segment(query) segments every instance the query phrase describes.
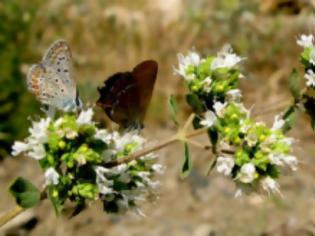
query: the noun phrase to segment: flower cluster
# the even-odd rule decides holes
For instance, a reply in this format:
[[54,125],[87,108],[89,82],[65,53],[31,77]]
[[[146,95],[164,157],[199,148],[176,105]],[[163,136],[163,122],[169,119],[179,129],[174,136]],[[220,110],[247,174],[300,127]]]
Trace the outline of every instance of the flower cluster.
[[[205,95],[215,98],[213,97],[219,98],[223,96],[229,91],[237,88],[238,78],[242,76],[236,68],[237,64],[244,59],[233,53],[232,48],[227,44],[222,50],[216,57],[212,56],[205,58],[200,58],[199,54],[195,52],[190,52],[185,56],[181,54],[178,55],[179,64],[179,68],[174,71],[183,78],[184,78],[190,90],[194,93],[198,93],[200,96]],[[234,91],[235,95],[237,95],[237,91]]]
[[45,187],[49,197],[57,213],[61,211],[67,199],[74,202],[78,210],[83,208],[87,202],[99,199],[103,202],[104,211],[115,213],[123,213],[130,209],[135,210],[139,213],[138,202],[147,198],[155,196],[156,190],[159,183],[153,180],[154,175],[162,172],[164,167],[156,163],[156,156],[152,153],[143,156],[136,160],[126,163],[114,165],[108,165],[142,148],[145,144],[146,140],[134,132],[130,132],[122,134],[115,132],[110,132],[105,129],[99,129],[92,120],[93,112],[91,108],[81,112],[77,117],[73,114],[66,114],[56,119],[48,118],[43,118],[38,121],[34,121],[31,128],[29,129],[30,135],[26,138],[24,142],[16,141],[13,147],[12,155],[15,156],[23,152],[28,156],[39,161],[40,166],[45,172]]
[[187,97],[187,101],[197,115],[194,121],[194,128],[206,127],[216,155],[216,168],[218,172],[231,177],[240,188],[239,193],[245,189],[256,190],[262,189],[270,193],[275,192],[280,193],[279,187],[276,181],[280,173],[280,168],[286,166],[296,171],[297,161],[296,157],[291,155],[292,149],[293,139],[286,137],[282,129],[286,122],[279,116],[276,117],[273,127],[269,129],[263,122],[255,122],[250,116],[250,111],[244,107],[240,90],[238,88],[238,80],[241,76],[238,65],[242,58],[233,53],[231,49],[226,47],[215,57],[210,56],[202,60],[196,52],[190,52],[187,56],[179,55],[179,68],[177,71],[185,80],[190,93]]
[[306,81],[306,85],[311,88],[315,88],[315,73],[314,75],[315,67],[315,53],[314,36],[312,35],[302,35],[297,41],[298,45],[304,48],[304,50],[302,54],[301,55],[301,61],[305,67],[305,73],[304,77]]

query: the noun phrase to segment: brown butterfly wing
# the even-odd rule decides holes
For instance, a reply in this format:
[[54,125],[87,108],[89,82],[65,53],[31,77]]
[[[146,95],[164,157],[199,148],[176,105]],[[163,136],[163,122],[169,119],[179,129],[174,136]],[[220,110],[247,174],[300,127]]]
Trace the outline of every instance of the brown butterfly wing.
[[100,97],[96,104],[100,105],[103,108],[108,116],[115,122],[124,128],[137,127],[141,127],[145,114],[146,110],[151,99],[153,89],[157,73],[157,63],[154,61],[144,61],[135,67],[132,72],[119,73],[115,74],[105,81],[103,87],[99,89]]
[[132,72],[132,75],[135,82],[139,91],[139,100],[140,100],[138,105],[140,112],[139,117],[140,115],[140,120],[143,121],[146,112],[152,96],[154,86],[157,76],[158,69],[158,65],[156,61],[151,60],[147,60],[142,62],[135,67]]
[[137,105],[139,102],[139,93],[135,83],[130,72],[126,72],[124,73],[117,73],[108,78],[104,83],[104,86],[98,89],[100,94],[100,98],[98,99],[97,104],[102,107],[111,120],[117,123],[121,126],[125,127],[129,126],[132,121],[137,119],[133,116],[140,111],[133,112],[133,109],[136,109]]

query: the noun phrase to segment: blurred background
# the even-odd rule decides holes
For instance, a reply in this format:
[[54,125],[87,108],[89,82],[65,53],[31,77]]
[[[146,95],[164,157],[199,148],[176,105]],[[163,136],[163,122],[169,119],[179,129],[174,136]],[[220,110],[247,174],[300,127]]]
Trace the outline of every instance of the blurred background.
[[[13,158],[9,156],[12,141],[24,138],[31,121],[27,118],[40,115],[39,104],[26,89],[26,73],[31,64],[37,63],[51,43],[60,38],[65,39],[72,48],[76,79],[83,102],[93,104],[98,98],[97,87],[114,72],[130,70],[143,59],[156,59],[159,64],[159,75],[147,116],[144,134],[151,140],[162,140],[175,132],[167,107],[168,96],[174,93],[180,105],[182,121],[188,116],[190,111],[184,101],[185,88],[182,81],[173,74],[173,69],[177,64],[177,53],[184,53],[193,48],[203,55],[214,54],[226,43],[230,43],[238,54],[247,58],[242,69],[246,79],[241,82],[246,106],[252,108],[256,119],[272,124],[274,115],[278,112],[274,107],[289,104],[291,100],[288,90],[287,78],[293,67],[303,69],[299,64],[300,49],[295,43],[300,34],[314,33],[315,21],[314,10],[315,2],[310,0],[193,0],[135,0],[131,1],[123,0],[52,0],[48,1],[32,0],[1,0],[0,5],[0,159],[0,213],[15,204],[6,190],[11,180],[18,175],[31,179],[35,183],[42,184],[41,173],[35,161],[23,157]],[[307,118],[301,116],[296,128],[288,134],[298,139],[296,153],[302,165],[296,173],[286,175],[279,180],[284,198],[253,195],[234,199],[235,188],[230,180],[214,173],[206,177],[207,166],[211,156],[210,152],[192,148],[194,166],[191,176],[184,180],[179,179],[182,146],[176,145],[160,151],[161,157],[160,161],[167,166],[167,171],[161,179],[161,198],[155,203],[145,203],[142,210],[148,216],[144,219],[130,214],[120,217],[103,214],[99,205],[95,204],[79,216],[71,220],[62,217],[56,218],[47,201],[33,211],[29,211],[1,230],[0,235],[108,235],[157,235],[192,235],[196,236],[233,235],[315,235],[315,139]],[[97,108],[96,118],[102,123],[108,123],[104,113]],[[200,137],[200,142],[206,142],[206,137]]]

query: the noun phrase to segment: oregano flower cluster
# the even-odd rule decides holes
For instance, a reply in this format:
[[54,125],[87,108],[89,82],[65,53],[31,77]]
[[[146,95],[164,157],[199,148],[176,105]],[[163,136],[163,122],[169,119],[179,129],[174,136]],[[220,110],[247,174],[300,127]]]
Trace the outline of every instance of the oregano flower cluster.
[[120,159],[144,147],[146,140],[135,132],[126,132],[121,134],[115,131],[111,132],[105,129],[98,128],[96,123],[92,121],[93,112],[91,108],[80,112],[78,116],[72,113],[66,113],[56,118],[42,118],[38,121],[33,121],[32,126],[29,130],[30,134],[24,142],[16,141],[13,147],[12,154],[15,156],[22,153],[37,160],[44,172],[45,180],[44,186],[47,192],[49,198],[57,213],[61,212],[67,200],[71,201],[76,205],[75,214],[82,210],[87,203],[98,199],[102,201],[103,205],[104,211],[112,213],[123,213],[129,210],[133,210],[140,214],[142,214],[138,207],[138,202],[147,198],[154,199],[159,182],[154,180],[154,176],[158,173],[162,173],[165,168],[161,165],[156,163],[156,155],[152,153],[145,155],[138,159],[130,162],[109,167],[107,164]]
[[231,177],[238,187],[237,196],[242,192],[265,190],[269,193],[276,192],[280,193],[279,186],[276,180],[280,175],[282,167],[288,167],[295,171],[297,167],[297,161],[296,157],[292,155],[292,149],[293,139],[285,136],[283,129],[287,121],[280,115],[276,116],[274,124],[272,128],[267,127],[266,123],[254,121],[250,115],[250,110],[246,109],[242,101],[242,96],[238,86],[239,79],[244,77],[239,70],[239,63],[244,60],[233,52],[230,46],[226,46],[215,56],[208,56],[202,59],[199,54],[195,52],[190,52],[186,55],[179,55],[179,65],[175,72],[179,74],[184,80],[188,88],[189,92],[186,97],[188,103],[192,108],[196,115],[194,122],[195,129],[206,127],[208,131],[209,138],[213,146],[212,150],[215,157],[215,161],[211,168],[215,166],[218,172]]

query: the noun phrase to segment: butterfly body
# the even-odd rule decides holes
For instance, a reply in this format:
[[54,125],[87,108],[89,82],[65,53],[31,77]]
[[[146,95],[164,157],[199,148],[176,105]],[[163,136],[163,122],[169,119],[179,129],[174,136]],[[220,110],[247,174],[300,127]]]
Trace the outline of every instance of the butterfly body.
[[29,70],[27,77],[27,82],[28,88],[42,104],[58,108],[59,109],[68,111],[72,111],[81,106],[81,102],[78,96],[76,86],[72,78],[73,77],[72,58],[70,49],[66,42],[62,40],[59,40],[52,44],[45,54],[41,62],[32,66]]
[[115,122],[124,128],[137,127],[141,127],[144,119],[147,108],[151,99],[152,94],[158,70],[158,66],[156,62],[152,60],[148,60],[139,64],[130,72],[123,72],[117,73],[111,76],[104,82],[104,86],[99,89],[100,97],[96,104],[102,107],[108,116]]

